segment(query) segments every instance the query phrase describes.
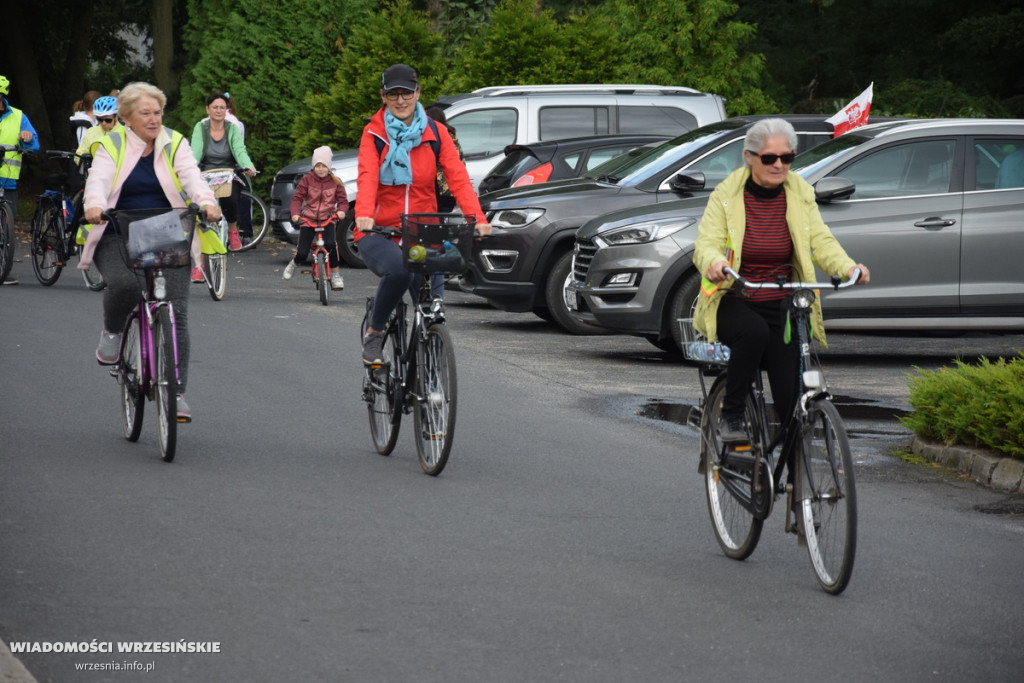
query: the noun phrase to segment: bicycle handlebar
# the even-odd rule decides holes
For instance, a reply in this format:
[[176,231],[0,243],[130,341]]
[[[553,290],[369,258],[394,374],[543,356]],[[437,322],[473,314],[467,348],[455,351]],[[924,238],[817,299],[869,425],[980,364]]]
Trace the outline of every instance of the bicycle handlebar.
[[723,270],[726,274],[733,278],[740,287],[747,289],[762,289],[793,290],[807,288],[823,288],[830,287],[836,290],[854,285],[859,281],[862,272],[860,268],[854,268],[853,277],[845,281],[836,276],[831,277],[829,282],[751,282],[727,265]]

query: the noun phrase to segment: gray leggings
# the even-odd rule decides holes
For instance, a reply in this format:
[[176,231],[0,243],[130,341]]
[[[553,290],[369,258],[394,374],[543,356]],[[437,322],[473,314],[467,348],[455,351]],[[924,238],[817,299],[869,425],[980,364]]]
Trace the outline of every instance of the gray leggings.
[[[128,268],[124,261],[123,240],[119,235],[104,234],[95,250],[94,261],[108,286],[103,290],[103,307],[104,329],[108,332],[121,332],[127,319],[138,303],[141,289],[144,285],[144,275]],[[173,304],[175,318],[179,360],[179,393],[184,393],[187,386],[190,346],[188,330],[188,297],[191,284],[190,268],[168,268],[163,271],[166,280],[167,298]]]

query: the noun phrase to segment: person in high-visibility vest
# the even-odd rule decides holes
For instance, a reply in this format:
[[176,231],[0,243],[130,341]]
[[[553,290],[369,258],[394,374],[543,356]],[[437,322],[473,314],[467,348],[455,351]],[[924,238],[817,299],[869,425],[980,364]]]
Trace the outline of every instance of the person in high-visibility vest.
[[[17,216],[18,202],[18,180],[21,173],[23,154],[27,152],[34,153],[40,149],[38,136],[28,117],[20,110],[11,106],[6,97],[9,92],[11,82],[4,76],[0,75],[0,144],[19,147],[17,152],[8,152],[4,157],[0,170],[0,186],[4,187],[5,201],[12,226]],[[19,284],[15,277],[9,276],[5,279],[4,284]]]
[[[192,201],[205,210],[210,221],[220,220],[220,210],[213,192],[202,178],[188,143],[180,133],[162,125],[162,117],[166,99],[162,91],[147,83],[131,83],[118,96],[118,113],[127,128],[123,133],[112,132],[102,138],[93,160],[84,195],[85,218],[92,224],[78,267],[87,268],[94,259],[107,284],[103,299],[104,325],[96,355],[100,364],[114,364],[119,360],[121,329],[138,301],[138,278],[124,261],[120,234],[106,233],[102,213],[110,207],[116,211],[184,208]],[[191,422],[191,410],[183,398],[187,384],[190,346],[188,332],[188,298],[190,278],[189,268],[169,268],[164,271],[167,294],[174,307],[179,357],[178,422]]]

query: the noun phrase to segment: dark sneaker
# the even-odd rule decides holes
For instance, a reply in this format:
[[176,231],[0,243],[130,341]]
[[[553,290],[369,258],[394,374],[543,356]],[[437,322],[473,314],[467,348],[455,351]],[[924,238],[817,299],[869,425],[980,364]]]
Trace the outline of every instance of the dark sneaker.
[[178,394],[176,403],[177,413],[177,422],[182,423],[190,423],[192,420],[192,415],[191,410],[184,398],[183,394]]
[[373,331],[366,334],[363,339],[363,345],[362,358],[365,365],[378,365],[383,364],[383,353],[382,349],[383,343],[383,337],[381,333]]
[[723,413],[720,419],[718,429],[720,438],[723,443],[740,443],[748,441],[748,435],[745,421],[742,414]]
[[104,330],[101,333],[100,341],[96,351],[97,360],[100,364],[107,365],[112,365],[117,363],[119,359],[121,336],[119,333],[110,333]]

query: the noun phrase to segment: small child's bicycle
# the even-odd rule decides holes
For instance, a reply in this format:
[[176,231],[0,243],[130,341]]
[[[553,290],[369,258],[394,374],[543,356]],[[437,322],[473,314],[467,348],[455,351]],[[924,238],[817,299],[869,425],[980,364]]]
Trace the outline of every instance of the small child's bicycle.
[[315,236],[311,246],[309,257],[312,262],[312,268],[311,273],[314,284],[318,291],[322,305],[327,306],[329,301],[333,275],[330,266],[329,252],[325,246],[324,237],[324,231],[335,221],[330,221],[323,224],[317,224],[305,218],[300,218],[300,222],[315,230]]

